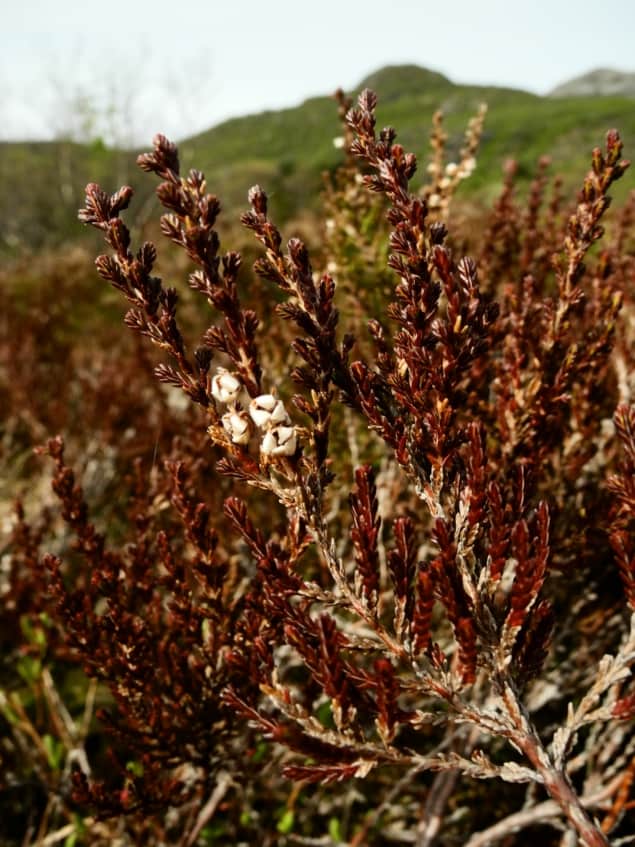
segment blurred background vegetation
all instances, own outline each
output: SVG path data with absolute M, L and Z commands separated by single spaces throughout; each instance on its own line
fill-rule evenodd
M 385 67 L 360 82 L 358 90 L 368 86 L 378 91 L 380 122 L 399 127 L 399 141 L 425 162 L 431 119 L 437 108 L 443 111 L 450 153 L 460 148 L 465 125 L 483 101 L 489 106 L 475 174 L 462 188 L 462 197 L 473 203 L 490 203 L 501 188 L 503 163 L 511 155 L 517 160 L 519 184 L 529 183 L 540 155 L 550 156 L 554 171 L 563 177 L 564 190 L 575 188 L 588 165 L 590 149 L 602 142 L 606 129 L 617 127 L 629 152 L 635 140 L 634 75 L 613 75 L 610 86 L 599 71 L 561 85 L 549 97 L 518 90 L 455 84 L 442 75 L 413 65 Z M 57 140 L 49 142 L 0 142 L 0 177 L 3 188 L 0 198 L 0 257 L 9 258 L 71 242 L 87 242 L 96 237 L 79 227 L 76 216 L 86 182 L 97 181 L 110 191 L 127 182 L 136 189 L 135 218 L 138 223 L 150 219 L 155 211 L 151 187 L 139 175 L 134 163 L 138 150 L 130 149 L 127 128 L 134 105 L 115 96 L 99 113 L 91 101 L 81 94 L 65 104 L 58 120 Z M 247 189 L 260 181 L 271 197 L 271 211 L 280 224 L 317 209 L 324 171 L 332 171 L 342 159 L 332 140 L 339 134 L 336 107 L 329 95 L 308 100 L 296 107 L 232 119 L 192 137 L 179 140 L 183 167 L 195 166 L 206 173 L 209 189 L 221 197 L 227 220 L 245 208 Z M 154 131 L 162 127 L 148 127 L 148 148 Z M 616 200 L 627 190 L 619 184 Z

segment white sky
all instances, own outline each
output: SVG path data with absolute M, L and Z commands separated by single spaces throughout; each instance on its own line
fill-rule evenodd
M 415 63 L 442 72 L 456 82 L 508 85 L 544 93 L 562 81 L 600 66 L 635 71 L 635 0 L 494 0 L 315 0 L 311 3 L 287 0 L 154 0 L 150 3 L 127 0 L 0 0 L 0 139 L 47 138 L 66 132 L 81 134 L 83 121 L 122 143 L 145 142 L 158 130 L 178 139 L 234 116 L 297 104 L 308 96 L 331 93 L 336 87 L 353 88 L 365 75 L 387 64 Z

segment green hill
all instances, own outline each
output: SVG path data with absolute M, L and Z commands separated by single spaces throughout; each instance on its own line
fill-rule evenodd
M 463 187 L 464 194 L 489 198 L 498 190 L 503 161 L 511 156 L 518 159 L 520 179 L 529 179 L 540 155 L 549 154 L 553 160 L 553 170 L 562 174 L 568 187 L 578 185 L 587 168 L 591 149 L 602 142 L 607 129 L 616 127 L 623 136 L 627 155 L 635 150 L 635 113 L 631 99 L 621 96 L 540 97 L 521 90 L 455 84 L 442 75 L 413 65 L 387 67 L 366 78 L 358 88 L 373 87 L 379 95 L 378 119 L 381 125 L 395 125 L 402 143 L 425 160 L 432 113 L 438 108 L 443 109 L 451 150 L 459 149 L 466 122 L 484 100 L 489 106 L 476 173 Z M 206 173 L 210 190 L 218 194 L 229 211 L 245 208 L 247 188 L 258 180 L 272 196 L 272 210 L 280 221 L 290 217 L 302 208 L 315 207 L 319 194 L 322 170 L 336 167 L 341 155 L 332 142 L 340 133 L 336 107 L 331 97 L 312 98 L 293 108 L 260 113 L 228 121 L 179 144 L 184 167 L 196 166 Z M 87 146 L 59 143 L 0 144 L 0 176 L 3 186 L 0 201 L 0 220 L 5 222 L 0 235 L 0 249 L 6 250 L 55 244 L 80 232 L 75 217 L 86 181 L 99 181 L 110 190 L 127 180 L 140 191 L 134 208 L 149 211 L 153 181 L 136 173 L 133 153 L 106 149 L 100 144 Z M 629 179 L 619 186 L 620 192 L 628 189 Z

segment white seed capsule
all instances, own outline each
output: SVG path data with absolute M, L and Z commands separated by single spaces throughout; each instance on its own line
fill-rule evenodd
M 256 397 L 251 401 L 249 411 L 252 419 L 257 426 L 262 428 L 271 425 L 275 425 L 285 423 L 289 423 L 289 417 L 283 403 L 270 393 Z
M 229 372 L 222 369 L 219 370 L 212 380 L 212 395 L 218 402 L 227 403 L 234 402 L 237 398 L 242 386 L 239 380 Z
M 284 424 L 289 425 L 291 422 L 285 407 L 282 401 L 278 401 L 271 414 L 270 424 L 275 425 Z
M 290 456 L 295 453 L 297 445 L 297 438 L 294 426 L 277 426 L 267 431 L 264 436 L 261 445 L 261 453 L 273 456 Z
M 250 422 L 245 412 L 231 411 L 222 416 L 222 423 L 224 428 L 229 435 L 233 443 L 245 445 L 249 442 L 250 434 Z
M 252 419 L 256 425 L 260 427 L 264 426 L 269 422 L 272 412 L 278 401 L 272 394 L 263 394 L 253 399 L 250 404 L 249 411 Z

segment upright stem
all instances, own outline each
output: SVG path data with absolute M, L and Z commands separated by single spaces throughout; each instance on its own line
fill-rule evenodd
M 543 778 L 545 788 L 551 797 L 558 803 L 566 817 L 578 833 L 584 847 L 608 847 L 609 841 L 601 830 L 593 822 L 583 807 L 578 796 L 571 785 L 565 773 L 557 769 L 537 737 L 527 736 L 521 748 Z
M 609 841 L 601 830 L 594 823 L 583 807 L 565 772 L 556 766 L 547 752 L 511 686 L 505 685 L 504 700 L 516 729 L 513 739 L 543 779 L 544 787 L 553 800 L 559 805 L 567 819 L 577 832 L 583 847 L 609 847 Z

